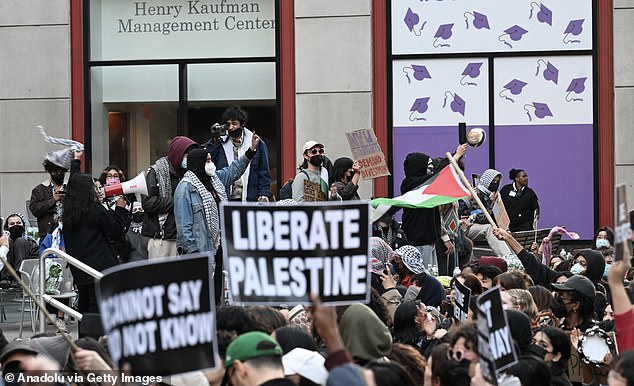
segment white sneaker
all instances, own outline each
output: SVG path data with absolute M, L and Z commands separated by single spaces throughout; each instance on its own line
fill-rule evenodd
M 67 333 L 69 332 L 66 324 L 64 320 L 62 319 L 56 318 L 55 321 L 55 326 L 59 332 Z

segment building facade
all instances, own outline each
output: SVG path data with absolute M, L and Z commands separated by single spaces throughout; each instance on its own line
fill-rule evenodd
M 251 112 L 249 126 L 269 143 L 272 174 L 277 183 L 295 175 L 303 143 L 311 138 L 323 142 L 331 159 L 350 154 L 344 133 L 372 126 L 389 161 L 393 177 L 361 182 L 361 197 L 398 195 L 404 153 L 416 150 L 439 156 L 455 148 L 452 127 L 461 121 L 490 130 L 488 147 L 470 150 L 472 171 L 494 166 L 504 174 L 512 167 L 525 168 L 552 216 L 542 226 L 565 225 L 574 231 L 576 224 L 556 224 L 557 210 L 563 206 L 570 222 L 583 222 L 582 237 L 589 238 L 594 227 L 612 223 L 614 182 L 633 185 L 634 163 L 626 149 L 632 136 L 629 124 L 634 77 L 625 32 L 634 20 L 634 1 L 585 1 L 585 24 L 573 27 L 557 47 L 526 46 L 511 33 L 491 47 L 460 48 L 460 35 L 488 31 L 474 13 L 459 18 L 449 30 L 440 31 L 440 18 L 457 13 L 448 2 L 437 2 L 432 9 L 425 2 L 400 0 L 251 0 L 173 1 L 163 0 L 9 0 L 0 2 L 0 66 L 0 215 L 24 210 L 31 188 L 46 178 L 41 165 L 43 153 L 56 147 L 43 142 L 35 127 L 43 124 L 50 135 L 73 138 L 86 144 L 85 166 L 96 177 L 107 164 L 118 164 L 131 178 L 166 152 L 169 138 L 181 133 L 201 142 L 207 141 L 209 126 L 220 119 L 221 110 L 235 102 Z M 590 107 L 570 117 L 586 114 L 586 121 L 556 121 L 562 115 L 555 109 L 542 127 L 536 105 L 525 108 L 527 138 L 537 137 L 518 152 L 510 148 L 517 136 L 512 132 L 504 134 L 501 102 L 494 98 L 505 85 L 503 67 L 535 66 L 545 72 L 550 61 L 561 70 L 561 87 L 571 89 L 568 99 L 586 99 Z M 491 102 L 478 107 L 481 117 L 458 111 L 437 120 L 409 119 L 425 107 L 412 105 L 413 97 L 398 82 L 417 83 L 412 65 L 429 65 L 430 78 L 447 84 L 439 75 L 453 66 L 464 73 L 457 84 L 471 92 L 478 81 L 465 65 L 479 63 L 477 71 L 487 90 L 466 100 L 470 107 L 478 100 Z M 583 61 L 588 71 L 585 83 L 576 85 L 579 96 L 563 70 L 568 64 L 557 64 L 555 59 Z M 527 9 L 523 28 L 529 32 L 548 27 L 545 9 Z M 399 44 L 405 41 L 404 33 L 430 38 L 428 47 L 410 49 Z M 574 142 L 581 136 L 572 126 L 559 135 L 551 135 L 552 124 L 585 124 L 582 143 Z M 555 26 L 560 21 L 562 1 L 550 1 Z M 489 32 L 502 27 L 489 12 L 478 12 L 490 16 Z M 580 189 L 585 189 L 582 209 L 574 206 Z M 568 51 L 565 41 L 586 40 Z M 432 112 L 444 113 L 441 106 L 428 101 Z M 400 111 L 407 103 L 406 123 L 399 121 Z M 532 171 L 533 158 L 546 160 Z M 448 98 L 464 92 L 446 89 Z M 478 5 L 485 8 L 490 1 L 480 0 Z

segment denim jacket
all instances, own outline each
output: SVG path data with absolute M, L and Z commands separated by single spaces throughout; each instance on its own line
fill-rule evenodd
M 211 251 L 214 255 L 217 251 L 217 246 L 213 242 L 210 231 L 206 224 L 202 198 L 195 187 L 189 182 L 185 180 L 181 180 L 178 185 L 174 194 L 174 209 L 177 231 L 177 246 L 183 254 Z M 249 164 L 249 160 L 246 156 L 242 156 L 226 168 L 217 170 L 216 174 L 225 187 L 232 185 L 234 181 L 242 175 Z

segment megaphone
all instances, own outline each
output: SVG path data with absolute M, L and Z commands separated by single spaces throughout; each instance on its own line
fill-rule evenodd
M 146 183 L 145 173 L 141 171 L 141 173 L 131 180 L 124 182 L 105 186 L 105 196 L 110 197 L 118 195 L 129 194 L 133 194 L 138 193 L 142 195 L 148 195 L 148 191 Z

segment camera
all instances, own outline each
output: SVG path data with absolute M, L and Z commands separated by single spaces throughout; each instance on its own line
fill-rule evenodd
M 210 142 L 214 144 L 218 144 L 222 142 L 221 136 L 222 137 L 227 135 L 227 133 L 228 129 L 226 124 L 216 124 L 218 123 L 214 124 L 210 127 L 210 133 L 211 135 Z

